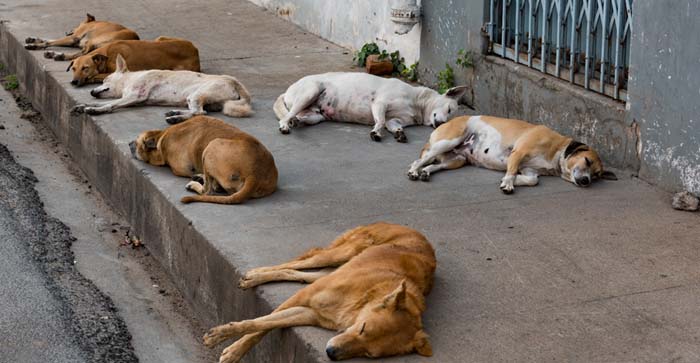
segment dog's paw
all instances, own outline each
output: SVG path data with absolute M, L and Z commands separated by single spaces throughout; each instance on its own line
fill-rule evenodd
M 39 39 L 34 37 L 28 37 L 25 39 L 25 43 L 28 44 L 30 44 L 35 43 L 39 41 Z
M 39 45 L 32 43 L 28 44 L 25 44 L 24 47 L 25 49 L 29 50 L 33 50 L 42 49 L 39 46 Z
M 181 114 L 181 111 L 177 110 L 169 110 L 171 111 L 167 111 L 164 115 L 167 117 L 169 117 L 179 115 Z
M 43 54 L 44 57 L 48 59 L 53 59 L 55 57 L 56 53 L 57 52 L 51 51 L 45 51 Z
M 408 178 L 413 181 L 417 181 L 419 178 L 419 173 L 414 171 L 409 171 L 407 174 Z
M 191 178 L 191 180 L 198 183 L 202 185 L 204 184 L 204 175 L 202 174 L 194 174 Z
M 166 117 L 166 122 L 169 124 L 174 125 L 182 122 L 186 120 L 186 118 L 180 115 L 178 115 L 174 116 Z
M 426 182 L 430 181 L 430 174 L 424 170 L 422 171 L 421 171 L 419 176 L 420 180 Z
M 56 61 L 64 61 L 65 59 L 65 54 L 63 53 L 54 53 L 53 59 Z M 46 54 L 45 55 L 46 57 Z
M 85 108 L 88 107 L 84 104 L 78 104 L 71 109 L 71 113 L 74 114 L 80 114 L 85 112 Z
M 509 195 L 509 194 L 513 194 L 514 190 L 514 186 L 511 184 L 505 183 L 501 183 L 501 184 L 499 187 L 503 193 Z
M 234 344 L 224 349 L 219 359 L 219 363 L 236 363 L 240 361 L 247 350 L 247 349 L 241 350 L 234 342 Z
M 223 333 L 223 326 L 219 326 L 209 330 L 203 337 L 203 343 L 207 348 L 212 348 L 224 341 L 229 337 Z
M 244 276 L 239 281 L 238 286 L 239 288 L 244 290 L 247 289 L 257 286 L 253 280 L 249 278 Z
M 395 140 L 400 143 L 405 143 L 407 142 L 407 138 L 404 132 L 405 131 L 399 130 L 401 131 L 397 131 L 394 135 Z
M 284 126 L 280 126 L 279 130 L 281 133 L 286 135 L 290 133 L 290 131 L 289 127 Z
M 88 114 L 89 115 L 98 115 L 106 112 L 104 110 L 103 112 L 100 108 L 94 107 L 84 107 L 84 113 Z
M 380 142 L 382 138 L 381 137 L 377 132 L 373 131 L 370 134 L 370 136 L 371 140 L 376 142 Z

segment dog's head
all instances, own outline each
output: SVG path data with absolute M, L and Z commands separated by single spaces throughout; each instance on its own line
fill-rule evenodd
M 616 175 L 612 172 L 603 170 L 602 162 L 596 151 L 595 151 L 587 145 L 577 141 L 572 140 L 565 150 L 563 156 L 565 160 L 562 166 L 562 178 L 575 184 L 580 187 L 589 187 L 593 180 L 598 179 L 617 180 Z
M 118 54 L 116 60 L 116 67 L 115 72 L 112 73 L 104 79 L 101 85 L 93 89 L 90 93 L 94 98 L 121 98 L 123 89 L 124 87 L 125 75 L 129 72 L 125 61 L 121 54 Z
M 71 84 L 75 86 L 81 86 L 94 80 L 97 75 L 101 73 L 107 73 L 107 67 L 108 57 L 101 54 L 88 54 L 79 57 L 71 61 L 66 71 L 72 71 L 73 77 Z
M 404 279 L 396 289 L 375 306 L 367 305 L 358 315 L 354 324 L 340 334 L 329 340 L 326 349 L 327 354 L 331 360 L 339 360 L 357 357 L 367 357 L 374 358 L 404 354 L 415 352 L 424 356 L 432 356 L 432 348 L 428 340 L 428 336 L 422 329 L 420 313 L 415 307 L 408 307 L 407 300 L 406 283 Z
M 451 119 L 458 109 L 458 101 L 466 91 L 466 86 L 457 86 L 459 87 L 454 87 L 447 90 L 444 95 L 439 95 L 430 105 L 426 111 L 430 113 L 424 116 L 424 120 L 429 121 L 426 123 L 435 128 Z
M 131 153 L 134 158 L 153 165 L 162 165 L 162 154 L 158 147 L 158 141 L 163 132 L 162 130 L 151 130 L 140 133 L 136 140 L 129 143 Z

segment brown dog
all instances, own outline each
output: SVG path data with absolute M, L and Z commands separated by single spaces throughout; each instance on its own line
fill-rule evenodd
M 297 281 L 311 283 L 288 299 L 270 314 L 256 319 L 230 323 L 213 328 L 204 337 L 204 344 L 212 347 L 234 336 L 243 336 L 223 351 L 219 363 L 236 363 L 271 329 L 308 325 L 343 331 L 328 342 L 326 352 L 330 359 L 337 360 L 361 356 L 375 358 L 416 352 L 424 356 L 432 356 L 432 349 L 422 325 L 421 315 L 425 308 L 424 296 L 430 291 L 436 266 L 434 250 L 425 237 L 415 230 L 399 225 L 380 222 L 346 231 L 326 249 L 313 249 L 296 259 L 277 266 L 259 268 L 249 271 L 240 282 L 242 289 L 273 281 Z M 299 270 L 341 266 L 333 272 L 326 270 L 307 272 Z
M 182 39 L 166 37 L 160 37 L 153 41 L 135 40 L 114 41 L 110 43 L 76 59 L 69 64 L 67 71 L 72 70 L 73 76 L 72 85 L 79 86 L 89 83 L 99 83 L 116 70 L 116 60 L 118 55 L 122 56 L 131 71 L 135 71 L 155 69 L 170 70 L 187 70 L 199 72 L 200 66 L 198 50 L 191 42 Z
M 163 130 L 153 130 L 144 132 L 133 142 L 129 144 L 133 157 L 153 165 L 161 166 L 168 165 L 176 176 L 192 177 L 193 181 L 187 184 L 186 189 L 201 195 L 187 196 L 181 199 L 182 203 L 199 202 L 207 202 L 223 204 L 239 204 L 250 198 L 259 198 L 272 194 L 276 189 L 278 174 L 272 155 L 257 139 L 235 127 L 215 118 L 204 116 L 196 116 L 186 121 Z M 212 195 L 222 191 L 229 195 Z
M 116 40 L 139 40 L 137 33 L 119 24 L 103 21 L 96 21 L 94 16 L 87 14 L 87 18 L 74 29 L 66 34 L 64 38 L 53 40 L 44 40 L 34 37 L 30 37 L 25 40 L 25 48 L 31 50 L 44 49 L 51 46 L 56 46 L 81 48 L 81 51 L 67 55 L 61 52 L 45 51 L 44 56 L 58 61 L 63 60 L 71 60 Z

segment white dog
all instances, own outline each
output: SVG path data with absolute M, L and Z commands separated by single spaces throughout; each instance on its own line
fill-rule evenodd
M 90 92 L 93 97 L 100 98 L 118 98 L 109 102 L 92 105 L 81 104 L 74 108 L 74 112 L 84 112 L 90 114 L 110 113 L 116 109 L 140 104 L 151 105 L 166 105 L 188 107 L 187 111 L 172 110 L 166 113 L 166 121 L 171 124 L 175 124 L 195 116 L 206 114 L 205 105 L 209 111 L 218 111 L 222 110 L 225 115 L 236 117 L 245 117 L 252 114 L 250 93 L 236 78 L 226 75 L 210 75 L 188 71 L 153 70 L 129 72 L 122 56 L 118 54 L 116 62 L 116 71 L 107 77 L 101 85 Z
M 385 127 L 392 133 L 398 142 L 406 142 L 406 137 L 403 131 L 403 127 L 416 124 L 436 127 L 450 119 L 458 109 L 457 101 L 464 94 L 466 87 L 462 86 L 449 89 L 444 96 L 427 87 L 415 87 L 397 79 L 383 78 L 364 73 L 326 73 L 317 75 L 306 76 L 290 86 L 284 94 L 280 95 L 274 105 L 274 110 L 279 120 L 280 131 L 284 134 L 288 134 L 297 121 L 309 125 L 328 120 L 358 123 L 375 126 L 369 136 L 375 141 L 380 141 Z

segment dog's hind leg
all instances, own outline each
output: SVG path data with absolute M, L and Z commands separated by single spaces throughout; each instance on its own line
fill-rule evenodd
M 410 180 L 418 180 L 420 176 L 420 171 L 422 167 L 432 162 L 440 155 L 451 151 L 463 141 L 460 137 L 456 139 L 441 140 L 430 145 L 428 149 L 421 155 L 421 158 L 413 162 L 407 174 Z
M 371 139 L 377 142 L 381 141 L 382 135 L 382 131 L 385 127 L 386 123 L 386 115 L 387 105 L 384 103 L 375 101 L 371 106 L 371 110 L 375 123 L 373 128 L 370 134 Z
M 460 168 L 466 164 L 466 157 L 457 154 L 452 152 L 447 152 L 449 153 L 444 154 L 439 163 L 433 164 L 427 166 L 422 169 L 419 175 L 420 180 L 425 181 L 429 181 L 431 174 L 440 170 L 446 169 L 450 170 Z
M 386 124 L 386 128 L 393 134 L 396 141 L 402 143 L 406 143 L 407 139 L 405 134 L 403 130 L 403 125 L 400 119 L 389 119 Z
M 28 38 L 24 41 L 28 44 L 25 44 L 25 49 L 31 50 L 44 49 L 51 46 L 55 46 L 74 47 L 79 43 L 79 39 L 73 36 L 67 36 L 59 39 L 44 41 L 40 39 Z M 30 43 L 29 40 L 36 40 Z
M 187 97 L 187 101 L 188 109 L 187 111 L 176 110 L 172 110 L 166 113 L 166 122 L 170 124 L 176 124 L 198 115 L 204 115 L 208 113 L 204 110 L 205 100 L 205 94 L 202 92 L 195 92 Z
M 315 83 L 310 83 L 308 87 L 298 94 L 295 98 L 292 106 L 289 111 L 279 122 L 279 129 L 282 134 L 289 134 L 292 120 L 301 112 L 313 104 L 316 100 L 321 92 L 319 85 Z
M 311 283 L 322 277 L 331 273 L 335 269 L 331 268 L 312 272 L 295 270 L 291 269 L 286 269 L 253 273 L 247 273 L 239 282 L 239 287 L 243 289 L 251 288 L 268 282 L 277 281 L 292 281 L 306 283 Z

